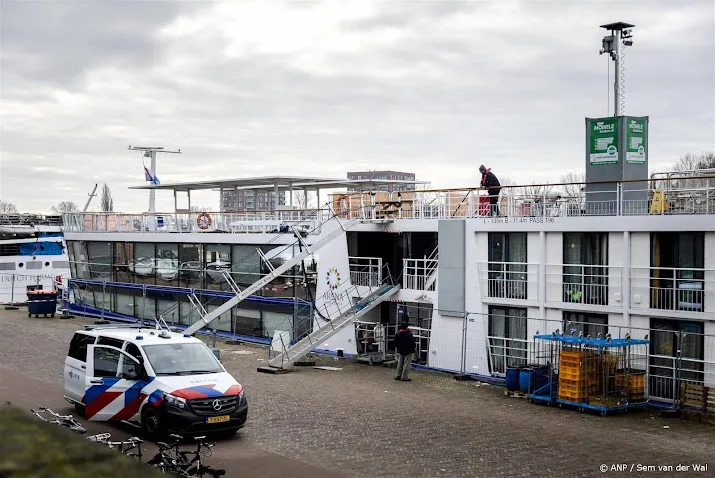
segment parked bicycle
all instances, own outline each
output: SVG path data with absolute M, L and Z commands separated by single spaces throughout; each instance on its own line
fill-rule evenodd
M 75 432 L 81 434 L 86 434 L 86 429 L 79 424 L 73 417 L 72 415 L 60 415 L 45 407 L 39 407 L 38 410 L 31 409 L 31 412 L 44 421 L 66 427 Z M 49 419 L 45 418 L 40 414 L 47 412 L 55 418 Z
M 132 437 L 124 441 L 107 441 L 103 442 L 110 448 L 115 448 L 121 453 L 127 456 L 132 457 L 136 457 L 141 463 L 142 459 L 142 452 L 141 445 L 144 441 L 136 437 Z
M 199 478 L 207 477 L 214 478 L 225 475 L 225 470 L 221 469 L 217 469 L 203 463 L 202 456 L 210 456 L 212 447 L 216 444 L 203 441 L 204 436 L 196 437 L 197 447 L 195 451 L 181 450 L 179 444 L 182 439 L 180 435 L 169 435 L 175 440 L 170 443 L 162 442 L 158 442 L 159 452 L 150 460 L 146 463 L 159 467 L 164 472 L 172 472 L 184 476 Z

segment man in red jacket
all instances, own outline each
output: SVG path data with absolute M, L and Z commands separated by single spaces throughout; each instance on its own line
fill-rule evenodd
M 395 346 L 398 356 L 398 362 L 396 376 L 395 375 L 394 380 L 411 381 L 408 377 L 409 372 L 413 355 L 416 349 L 414 336 L 409 329 L 409 323 L 406 322 L 401 324 L 399 329 L 395 336 Z
M 482 178 L 480 186 L 487 189 L 489 195 L 490 205 L 490 215 L 499 215 L 498 203 L 498 199 L 500 191 L 500 184 L 496 176 L 492 173 L 490 168 L 488 169 L 482 164 L 479 169 L 482 174 Z

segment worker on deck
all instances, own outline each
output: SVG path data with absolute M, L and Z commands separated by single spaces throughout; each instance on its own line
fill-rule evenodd
M 496 176 L 491 171 L 491 169 L 487 169 L 483 164 L 478 168 L 482 175 L 481 186 L 482 187 L 487 189 L 489 195 L 490 209 L 490 215 L 499 215 L 498 203 L 498 199 L 500 191 L 500 184 Z

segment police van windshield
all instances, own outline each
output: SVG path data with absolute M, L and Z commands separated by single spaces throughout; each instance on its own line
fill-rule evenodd
M 184 375 L 214 373 L 221 373 L 223 370 L 215 355 L 203 344 L 199 343 L 178 343 L 174 344 L 166 344 L 150 345 L 142 346 L 152 367 L 157 375 Z

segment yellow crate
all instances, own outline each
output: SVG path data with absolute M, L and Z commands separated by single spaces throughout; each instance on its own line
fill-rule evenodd
M 563 377 L 564 379 L 571 380 L 583 380 L 592 382 L 596 382 L 597 376 L 596 374 L 587 374 L 582 371 L 575 371 L 572 369 L 565 369 L 561 368 L 559 371 L 559 378 Z
M 563 393 L 559 392 L 558 397 L 561 400 L 563 400 L 571 402 L 575 402 L 577 403 L 584 402 L 587 400 L 588 396 L 587 394 L 579 394 Z
M 615 375 L 615 384 L 617 388 L 626 391 L 629 399 L 642 399 L 645 395 L 645 374 L 640 374 L 636 375 Z

